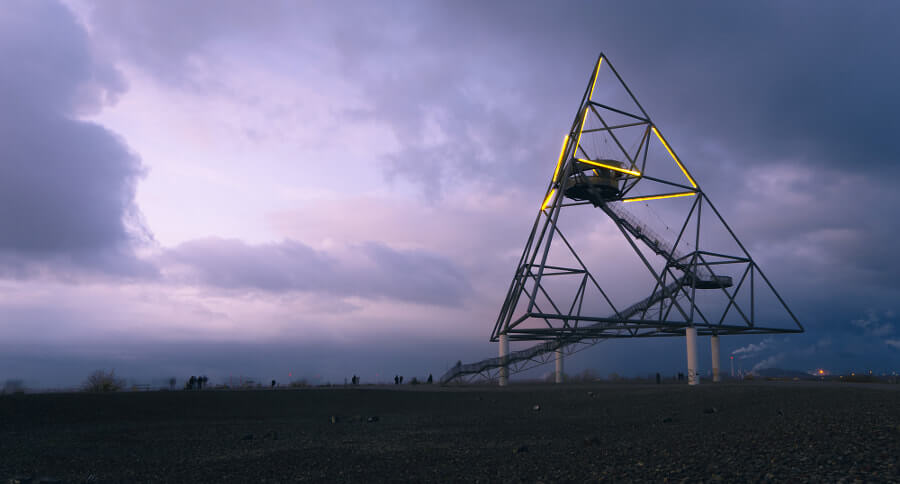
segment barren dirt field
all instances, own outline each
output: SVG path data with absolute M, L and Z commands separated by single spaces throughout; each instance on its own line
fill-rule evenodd
M 835 482 L 839 481 L 900 482 L 900 385 L 860 385 L 817 383 L 732 383 L 691 388 L 681 385 L 598 384 L 447 388 L 428 386 L 329 388 L 291 390 L 12 395 L 0 397 L 0 482 L 108 482 L 477 481 L 618 481 Z

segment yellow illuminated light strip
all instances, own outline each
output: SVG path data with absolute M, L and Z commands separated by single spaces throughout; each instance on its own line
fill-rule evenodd
M 576 140 L 576 144 L 573 151 L 573 156 L 577 156 L 577 151 L 580 145 L 580 139 L 583 132 L 584 127 L 588 113 L 590 109 L 589 104 L 585 104 L 584 109 L 585 109 L 583 117 L 582 122 L 579 128 L 579 132 Z M 593 78 L 592 84 L 587 100 L 589 102 L 591 101 L 592 95 L 596 82 L 603 57 L 601 57 L 598 61 Z
M 582 135 L 587 116 L 589 111 L 588 106 L 585 106 L 585 109 L 582 122 L 579 128 L 579 132 L 576 140 L 576 144 L 573 151 L 573 156 L 577 156 L 577 151 L 579 147 L 580 143 L 580 139 Z
M 678 159 L 670 148 L 666 141 L 662 137 L 654 125 L 652 129 L 654 133 L 663 144 L 673 159 L 677 164 L 688 180 L 695 189 L 698 186 Z
M 696 194 L 696 192 L 681 192 L 677 193 L 644 197 L 626 198 L 620 200 L 626 202 L 631 202 L 653 200 L 678 197 L 691 196 Z
M 598 61 L 594 74 L 592 86 L 588 97 L 589 102 L 592 98 L 592 94 L 596 83 L 603 57 L 601 57 Z
M 553 182 L 556 182 L 558 178 L 560 169 L 561 167 L 561 163 L 565 154 L 569 139 L 569 135 L 566 135 L 563 142 L 554 174 L 553 178 Z
M 615 171 L 639 177 L 642 176 L 640 172 L 617 167 L 600 163 L 594 161 L 577 158 L 575 159 L 579 162 Z
M 555 194 L 556 190 L 557 189 L 552 189 L 551 191 L 546 198 L 542 205 L 541 210 L 545 210 L 548 205 Z

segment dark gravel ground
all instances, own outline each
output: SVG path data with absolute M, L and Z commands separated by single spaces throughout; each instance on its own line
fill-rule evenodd
M 698 386 L 610 384 L 512 386 L 508 388 L 370 387 L 263 391 L 154 392 L 110 394 L 47 394 L 0 396 L 0 481 L 38 482 L 42 478 L 65 482 L 110 482 L 164 481 L 177 482 L 404 481 L 613 481 L 840 482 L 900 482 L 900 385 L 805 383 L 745 383 Z

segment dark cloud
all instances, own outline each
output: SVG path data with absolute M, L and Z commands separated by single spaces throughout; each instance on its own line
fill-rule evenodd
M 899 7 L 885 3 L 860 6 L 828 1 L 815 7 L 777 4 L 732 5 L 703 2 L 626 4 L 568 3 L 565 7 L 515 2 L 418 4 L 413 2 L 382 7 L 348 1 L 339 8 L 320 8 L 314 5 L 274 4 L 267 9 L 248 8 L 242 2 L 205 2 L 126 5 L 110 1 L 97 1 L 91 14 L 100 38 L 159 78 L 193 84 L 196 80 L 186 75 L 208 63 L 248 52 L 289 47 L 298 66 L 322 60 L 311 45 L 332 47 L 342 72 L 371 105 L 367 115 L 390 124 L 402 146 L 400 152 L 383 160 L 388 175 L 410 177 L 432 191 L 441 184 L 478 177 L 504 182 L 533 183 L 540 178 L 529 175 L 546 166 L 571 120 L 597 53 L 607 52 L 654 120 L 677 141 L 682 153 L 692 153 L 709 138 L 728 146 L 738 159 L 760 164 L 803 155 L 809 162 L 843 166 L 850 159 L 887 167 L 900 151 L 890 139 L 896 124 L 892 120 L 900 104 L 893 88 L 900 79 L 900 60 L 888 52 L 900 39 L 892 24 Z M 428 125 L 440 127 L 447 139 L 429 142 Z M 694 168 L 723 161 L 697 159 Z
M 440 197 L 444 187 L 477 178 L 490 182 L 536 180 L 545 176 L 521 168 L 553 154 L 569 122 L 578 94 L 570 96 L 565 108 L 548 110 L 547 89 L 553 89 L 552 76 L 542 65 L 533 63 L 534 54 L 519 50 L 516 41 L 533 37 L 524 29 L 514 38 L 498 37 L 494 21 L 500 12 L 472 12 L 471 17 L 462 15 L 460 9 L 438 4 L 428 8 L 411 2 L 387 8 L 349 1 L 340 8 L 323 8 L 310 4 L 277 4 L 268 9 L 248 9 L 241 2 L 196 2 L 187 7 L 179 3 L 124 5 L 117 2 L 95 1 L 90 17 L 97 34 L 113 51 L 163 82 L 185 89 L 217 87 L 217 81 L 204 75 L 204 66 L 262 52 L 291 52 L 282 62 L 295 68 L 333 69 L 352 83 L 355 95 L 362 98 L 366 106 L 336 106 L 348 116 L 388 123 L 401 145 L 400 152 L 380 159 L 387 177 L 408 178 L 420 184 L 428 197 Z M 548 147 L 535 155 L 535 138 Z M 543 29 L 543 38 L 553 34 Z
M 292 291 L 319 292 L 339 297 L 387 298 L 402 301 L 449 306 L 461 304 L 463 298 L 471 289 L 461 269 L 444 257 L 421 250 L 396 250 L 379 243 L 371 242 L 348 248 L 345 254 L 335 255 L 315 250 L 295 240 L 271 244 L 249 245 L 239 240 L 210 238 L 185 243 L 166 251 L 161 259 L 163 267 L 168 267 L 173 278 L 182 282 L 195 283 L 226 289 L 280 292 Z
M 53 2 L 17 2 L 0 12 L 0 97 L 3 107 L 0 123 L 0 259 L 3 264 L 0 272 L 22 276 L 54 266 L 61 272 L 74 265 L 106 273 L 132 274 L 150 272 L 149 268 L 134 258 L 131 248 L 135 242 L 150 235 L 142 228 L 140 213 L 134 202 L 135 184 L 142 174 L 141 162 L 117 136 L 99 125 L 77 120 L 76 116 L 95 111 L 124 91 L 124 83 L 112 67 L 94 56 L 87 35 L 68 10 Z
M 172 86 L 202 90 L 217 84 L 217 79 L 204 75 L 204 67 L 210 63 L 237 58 L 245 54 L 259 56 L 290 48 L 291 58 L 300 64 L 314 62 L 323 30 L 345 19 L 344 12 L 337 8 L 321 9 L 318 5 L 295 2 L 271 2 L 263 8 L 236 0 L 182 2 L 167 0 L 151 3 L 124 4 L 113 0 L 95 0 L 88 3 L 88 20 L 96 28 L 93 34 L 106 52 L 129 61 L 137 68 Z
M 197 282 L 227 289 L 257 289 L 271 291 L 303 290 L 308 291 L 323 287 L 322 281 L 331 277 L 331 270 L 337 261 L 301 243 L 289 242 L 251 246 L 239 240 L 230 239 L 209 238 L 187 242 L 166 251 L 163 257 L 163 263 L 171 262 L 188 267 L 187 279 L 195 278 Z M 330 281 L 323 286 L 334 287 Z

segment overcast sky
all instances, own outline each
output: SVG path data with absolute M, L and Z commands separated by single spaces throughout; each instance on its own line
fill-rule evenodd
M 897 256 L 900 160 L 900 62 L 899 6 L 891 2 L 742 3 L 698 2 L 422 2 L 64 1 L 10 1 L 0 11 L 0 379 L 20 378 L 33 387 L 75 386 L 94 368 L 111 368 L 138 383 L 205 373 L 216 383 L 235 376 L 339 382 L 356 372 L 366 381 L 387 380 L 395 374 L 440 376 L 449 365 L 496 355 L 496 345 L 487 342 L 493 323 L 597 56 L 606 54 L 806 328 L 803 335 L 723 337 L 722 350 L 745 368 L 900 371 L 900 260 Z M 685 371 L 684 341 L 670 339 L 608 342 L 574 357 L 566 370 L 637 375 Z M 598 250 L 621 242 L 597 212 L 578 225 Z M 627 289 L 633 276 L 624 269 L 616 274 Z M 701 366 L 708 370 L 708 347 L 703 344 Z

